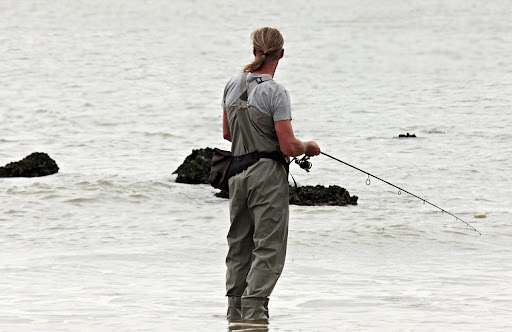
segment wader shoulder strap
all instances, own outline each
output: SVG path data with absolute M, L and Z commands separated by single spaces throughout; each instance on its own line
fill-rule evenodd
M 257 77 L 251 84 L 248 89 L 247 87 L 247 83 L 246 82 L 248 74 L 248 72 L 244 72 L 242 75 L 241 79 L 240 90 L 240 102 L 242 106 L 246 107 L 247 103 L 248 97 L 253 89 L 259 84 L 269 80 L 272 80 L 272 77 L 270 76 Z
M 244 72 L 241 76 L 240 89 L 240 95 L 239 100 L 240 98 L 240 103 L 243 107 L 247 107 L 247 101 L 248 95 L 247 90 L 247 86 L 246 79 L 247 81 L 248 72 Z

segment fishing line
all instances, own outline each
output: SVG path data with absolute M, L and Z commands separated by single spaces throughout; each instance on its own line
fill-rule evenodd
M 475 231 L 480 235 L 482 234 L 475 228 L 467 222 L 455 215 L 436 205 L 408 191 L 393 184 L 374 175 L 370 173 L 359 168 L 349 164 L 341 160 L 323 152 L 321 154 L 355 169 L 363 173 L 367 174 L 368 178 L 366 180 L 366 185 L 370 185 L 371 181 L 370 176 L 398 189 L 398 195 L 401 195 L 402 191 L 410 195 L 423 201 L 423 204 L 427 203 L 443 212 L 448 214 L 452 216 L 457 220 L 462 222 Z

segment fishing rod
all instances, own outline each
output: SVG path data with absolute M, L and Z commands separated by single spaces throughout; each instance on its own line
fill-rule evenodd
M 420 200 L 425 204 L 426 203 L 452 216 L 457 220 L 462 222 L 475 231 L 480 235 L 482 234 L 475 228 L 467 222 L 459 217 L 432 203 L 423 198 L 416 195 L 385 180 L 378 177 L 370 173 L 352 165 L 341 160 L 326 153 L 322 152 L 320 153 L 332 159 L 344 164 L 357 170 L 368 175 L 368 177 L 366 181 L 366 185 L 370 185 L 371 181 L 370 176 L 398 189 L 399 191 L 398 193 L 400 196 L 402 191 Z M 296 162 L 299 166 L 307 171 L 313 166 L 309 161 L 309 157 L 305 156 L 300 160 L 296 160 Z

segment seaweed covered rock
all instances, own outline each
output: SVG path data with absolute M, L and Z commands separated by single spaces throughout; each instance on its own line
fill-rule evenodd
M 347 190 L 337 185 L 332 185 L 328 187 L 318 185 L 316 186 L 307 186 L 297 187 L 297 189 L 290 187 L 290 204 L 299 205 L 331 205 L 336 206 L 357 205 L 358 196 L 351 196 Z
M 353 205 L 357 205 L 358 196 L 352 196 L 343 188 L 336 185 L 332 185 L 328 187 L 318 185 L 314 186 L 294 187 L 290 186 L 290 204 L 299 205 L 331 205 L 336 206 Z M 213 149 L 209 148 L 193 150 L 185 160 L 172 174 L 178 174 L 176 182 L 192 184 L 209 184 L 208 179 L 211 167 L 213 153 Z M 229 194 L 224 191 L 220 191 L 214 195 L 223 198 L 228 198 Z
M 54 174 L 58 172 L 59 168 L 55 161 L 51 158 L 45 153 L 38 152 L 34 152 L 23 159 L 19 161 L 9 163 L 3 167 L 0 167 L 0 177 L 39 177 Z
M 209 184 L 208 180 L 211 167 L 213 153 L 213 149 L 209 148 L 203 149 L 194 149 L 190 155 L 185 158 L 184 162 L 172 173 L 178 175 L 175 181 L 181 183 L 194 184 Z

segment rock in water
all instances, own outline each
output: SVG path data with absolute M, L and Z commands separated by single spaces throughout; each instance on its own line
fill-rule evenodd
M 13 162 L 9 163 L 3 167 L 0 167 L 0 177 L 39 177 L 54 174 L 58 172 L 59 168 L 55 161 L 51 158 L 45 153 L 35 152 L 21 160 L 17 162 Z
M 194 149 L 190 155 L 186 157 L 184 161 L 172 174 L 178 174 L 176 181 L 180 183 L 197 184 L 209 184 L 208 180 L 210 173 L 213 154 L 213 149 L 209 148 L 203 149 Z
M 407 133 L 405 134 L 399 134 L 399 136 L 397 137 L 402 138 L 416 138 L 416 135 L 415 134 L 411 134 Z
M 290 186 L 290 204 L 311 206 L 316 205 L 330 205 L 334 206 L 357 205 L 358 196 L 350 196 L 349 192 L 340 186 L 333 185 L 326 187 L 318 185 L 316 186 L 303 186 L 295 188 Z

